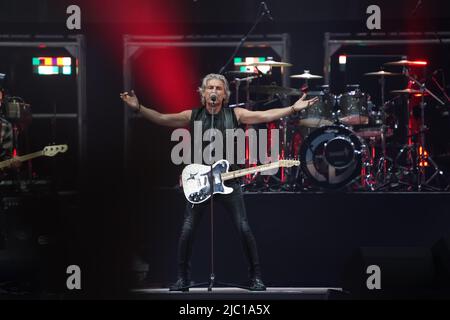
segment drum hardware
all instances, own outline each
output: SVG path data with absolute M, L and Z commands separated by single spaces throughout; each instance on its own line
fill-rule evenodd
M 443 173 L 438 167 L 434 161 L 431 156 L 425 154 L 424 150 L 426 146 L 425 136 L 425 132 L 427 129 L 425 123 L 425 93 L 427 93 L 440 103 L 442 105 L 446 104 L 437 97 L 426 87 L 425 82 L 422 83 L 417 80 L 407 73 L 409 80 L 420 88 L 421 99 L 420 102 L 420 129 L 418 133 L 419 137 L 419 141 L 420 145 L 416 147 L 418 160 L 416 164 L 418 173 L 417 186 L 417 190 L 420 191 L 427 188 L 433 191 L 439 191 L 440 189 L 433 187 L 429 184 L 438 174 L 443 175 Z M 434 171 L 430 178 L 426 180 L 425 172 L 425 168 L 424 163 L 431 164 Z
M 381 183 L 381 185 L 386 185 L 386 179 L 388 176 L 388 167 L 387 163 L 389 160 L 392 164 L 392 159 L 388 158 L 386 150 L 387 148 L 386 143 L 386 139 L 389 134 L 387 130 L 389 129 L 386 125 L 387 121 L 386 112 L 385 91 L 385 76 L 403 76 L 403 73 L 394 73 L 382 70 L 375 72 L 364 73 L 367 76 L 373 76 L 380 77 L 379 79 L 380 87 L 381 109 L 380 113 L 374 116 L 381 116 L 381 120 L 380 122 L 381 126 L 379 132 L 381 140 L 381 149 L 382 155 L 377 166 L 376 181 Z M 382 179 L 379 179 L 379 177 L 382 173 Z M 370 120 L 370 116 L 374 114 L 369 114 L 369 122 Z M 370 132 L 366 134 L 371 134 L 374 132 Z
M 379 77 L 381 102 L 379 106 L 374 104 L 368 94 L 362 91 L 357 84 L 347 85 L 346 92 L 338 96 L 331 93 L 328 85 L 319 86 L 317 91 L 309 91 L 308 80 L 321 79 L 321 76 L 311 74 L 307 69 L 303 74 L 292 75 L 291 79 L 305 79 L 305 84 L 301 90 L 274 85 L 264 86 L 249 86 L 248 92 L 272 96 L 273 100 L 268 103 L 291 96 L 300 96 L 304 93 L 311 97 L 317 96 L 320 100 L 315 106 L 311 106 L 290 117 L 289 125 L 297 130 L 308 130 L 307 135 L 303 134 L 299 145 L 302 166 L 300 170 L 293 171 L 277 182 L 274 190 L 297 191 L 307 191 L 320 189 L 337 190 L 345 188 L 372 191 L 381 191 L 399 188 L 410 190 L 441 190 L 429 184 L 437 185 L 435 179 L 443 174 L 432 158 L 424 154 L 424 118 L 422 110 L 425 105 L 424 96 L 436 97 L 426 87 L 415 79 L 409 81 L 415 85 L 405 89 L 389 91 L 397 96 L 387 102 L 385 99 L 385 77 L 408 76 L 409 67 L 423 67 L 422 62 L 403 60 L 385 64 L 392 66 L 404 66 L 403 74 L 383 70 L 366 73 L 367 77 Z M 398 149 L 396 141 L 389 141 L 398 125 L 391 121 L 397 117 L 391 107 L 392 100 L 405 95 L 421 98 L 421 129 L 414 133 L 407 131 L 406 137 L 419 137 L 415 143 L 408 142 Z M 282 157 L 286 155 L 295 156 L 295 138 L 291 135 L 286 122 L 282 122 L 279 127 L 282 132 Z M 266 176 L 263 183 L 255 179 L 251 181 L 260 189 L 271 189 Z M 411 103 L 410 99 L 406 99 L 408 112 Z M 427 167 L 420 166 L 425 162 L 429 163 Z M 239 78 L 244 79 L 248 75 L 244 74 Z M 275 66 L 277 63 L 266 62 Z M 436 96 L 438 103 L 442 102 Z
M 308 90 L 309 86 L 309 80 L 320 79 L 324 78 L 323 77 L 318 75 L 315 75 L 311 74 L 309 70 L 304 70 L 304 72 L 303 74 L 291 75 L 290 78 L 297 79 L 304 79 L 305 81 L 304 86 L 303 84 L 302 90 L 304 93 Z
M 408 128 L 408 138 L 417 137 L 416 141 L 413 143 L 410 142 L 402 147 L 396 157 L 395 164 L 396 168 L 400 169 L 400 174 L 401 176 L 399 180 L 401 184 L 406 185 L 411 189 L 418 191 L 428 190 L 433 191 L 439 191 L 442 190 L 429 184 L 439 175 L 443 175 L 443 172 L 439 168 L 430 155 L 426 154 L 425 146 L 426 148 L 425 133 L 427 130 L 425 123 L 425 97 L 426 93 L 435 98 L 438 102 L 442 102 L 439 98 L 435 97 L 433 93 L 426 88 L 425 84 L 410 76 L 408 71 L 406 68 L 406 75 L 412 85 L 417 85 L 420 89 L 420 90 L 409 88 L 391 91 L 391 93 L 400 94 L 405 94 L 409 95 L 407 102 L 407 108 L 409 111 L 410 96 L 418 94 L 420 95 L 420 127 L 417 133 L 411 133 Z M 426 168 L 430 168 L 434 171 L 429 178 L 426 177 Z M 401 159 L 406 157 L 406 163 L 404 167 L 400 165 Z M 407 182 L 400 180 L 405 177 L 408 179 Z
M 307 80 L 314 79 L 321 79 L 324 77 L 317 75 L 315 75 L 311 74 L 309 70 L 304 70 L 304 72 L 303 74 L 291 75 L 290 78 L 299 79 L 303 79 Z
M 393 165 L 392 159 L 386 156 L 386 150 L 382 148 L 381 155 L 377 161 L 376 157 L 376 153 L 377 137 L 371 137 L 367 140 L 369 140 L 368 152 L 368 156 L 364 165 L 363 170 L 364 168 L 365 179 L 363 183 L 363 187 L 368 187 L 372 191 L 378 190 L 380 186 L 384 186 L 391 172 Z
M 403 76 L 403 74 L 401 73 L 395 73 L 389 72 L 382 70 L 379 71 L 366 73 L 363 75 L 370 76 L 378 76 L 382 77 L 387 76 Z
M 383 70 L 379 70 L 381 71 L 365 73 L 364 75 L 367 76 L 375 76 L 380 77 L 380 81 L 381 101 L 381 106 L 384 106 L 385 104 L 385 77 L 388 76 L 402 76 L 405 74 L 401 73 L 396 73 L 388 72 Z
M 445 98 L 447 102 L 447 104 L 450 103 L 450 98 L 447 93 L 445 87 L 445 80 L 443 72 L 443 69 L 438 69 L 434 71 L 431 76 L 431 79 Z M 442 83 L 441 85 L 437 79 L 436 79 L 435 75 L 439 73 L 439 71 L 442 75 L 442 80 L 441 78 Z M 448 88 L 449 90 L 450 86 L 447 86 L 447 90 Z

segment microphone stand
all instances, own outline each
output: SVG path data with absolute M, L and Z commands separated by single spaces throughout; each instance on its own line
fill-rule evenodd
M 212 291 L 212 287 L 214 287 L 215 280 L 214 265 L 214 219 L 213 221 L 214 215 L 213 201 L 214 195 L 214 185 L 213 166 L 212 155 L 210 161 L 210 170 L 209 174 L 210 188 L 210 218 L 211 240 L 211 262 L 210 260 L 211 266 L 211 270 L 209 282 L 208 291 Z M 210 131 L 209 138 L 210 144 L 212 141 L 212 133 L 214 129 L 214 123 L 215 107 L 216 99 L 212 100 L 211 126 Z
M 226 63 L 222 67 L 219 72 L 219 74 L 222 74 L 229 65 L 245 42 L 250 34 L 251 34 L 256 27 L 259 23 L 268 13 L 266 10 L 261 10 L 263 9 L 261 3 L 260 5 L 259 12 L 260 10 L 259 15 L 258 17 L 250 29 L 244 37 L 243 37 L 238 45 Z
M 186 289 L 196 287 L 202 287 L 208 285 L 207 291 L 212 291 L 212 289 L 216 284 L 229 287 L 236 287 L 244 289 L 250 290 L 250 287 L 234 284 L 217 281 L 215 277 L 214 266 L 214 205 L 213 207 L 214 199 L 214 183 L 213 164 L 212 157 L 211 155 L 210 162 L 209 182 L 210 186 L 210 227 L 211 233 L 210 242 L 211 248 L 210 273 L 209 282 L 206 282 L 189 285 L 182 288 L 182 289 Z M 212 106 L 211 121 L 211 125 L 209 135 L 209 141 L 212 142 L 212 135 L 214 128 L 214 122 L 215 108 L 216 101 L 211 99 Z

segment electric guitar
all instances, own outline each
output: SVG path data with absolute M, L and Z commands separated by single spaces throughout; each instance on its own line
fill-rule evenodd
M 186 199 L 193 204 L 198 204 L 203 202 L 210 198 L 211 194 L 210 177 L 211 166 L 196 164 L 190 164 L 184 168 L 181 176 L 183 189 Z M 289 167 L 301 165 L 299 160 L 283 160 L 254 167 L 228 172 L 230 164 L 227 160 L 220 160 L 212 165 L 213 193 L 229 194 L 233 192 L 233 188 L 228 187 L 224 185 L 224 181 L 244 176 L 248 174 L 265 171 L 281 167 Z
M 0 162 L 0 169 L 6 168 L 11 166 L 13 162 L 19 161 L 22 162 L 33 159 L 38 157 L 45 156 L 52 157 L 59 153 L 63 153 L 67 151 L 69 146 L 65 145 L 52 145 L 50 146 L 46 146 L 43 150 L 28 154 L 27 155 L 19 156 L 6 160 Z

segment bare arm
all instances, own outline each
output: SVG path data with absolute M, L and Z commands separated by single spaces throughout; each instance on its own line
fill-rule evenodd
M 140 112 L 144 117 L 150 121 L 159 125 L 171 127 L 184 127 L 189 125 L 190 120 L 192 111 L 190 110 L 183 111 L 179 113 L 167 114 L 160 113 L 152 109 L 141 106 Z
M 145 118 L 150 121 L 159 125 L 173 127 L 183 127 L 188 125 L 191 117 L 192 111 L 190 110 L 183 111 L 179 113 L 168 114 L 164 114 L 152 109 L 143 106 L 139 104 L 138 100 L 133 91 L 132 90 L 130 95 L 126 92 L 120 94 L 121 99 L 132 109 L 139 112 Z
M 299 111 L 312 105 L 318 101 L 317 97 L 309 100 L 305 100 L 306 96 L 307 95 L 303 95 L 294 105 L 288 107 L 272 109 L 264 111 L 251 111 L 241 108 L 235 108 L 235 112 L 237 119 L 240 123 L 247 124 L 253 124 L 264 123 L 279 119 L 283 117 L 287 116 Z

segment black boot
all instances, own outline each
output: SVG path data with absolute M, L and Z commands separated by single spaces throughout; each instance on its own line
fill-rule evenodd
M 250 280 L 250 285 L 249 289 L 252 291 L 265 291 L 266 289 L 266 287 L 260 277 L 255 277 Z
M 188 285 L 189 287 L 190 283 L 190 282 L 187 278 L 179 277 L 176 282 L 169 287 L 169 291 L 180 291 L 185 292 L 189 291 Z
M 252 291 L 265 291 L 266 287 L 263 282 L 261 278 L 261 270 L 259 264 L 255 264 L 249 267 L 249 274 L 250 284 L 249 289 Z

